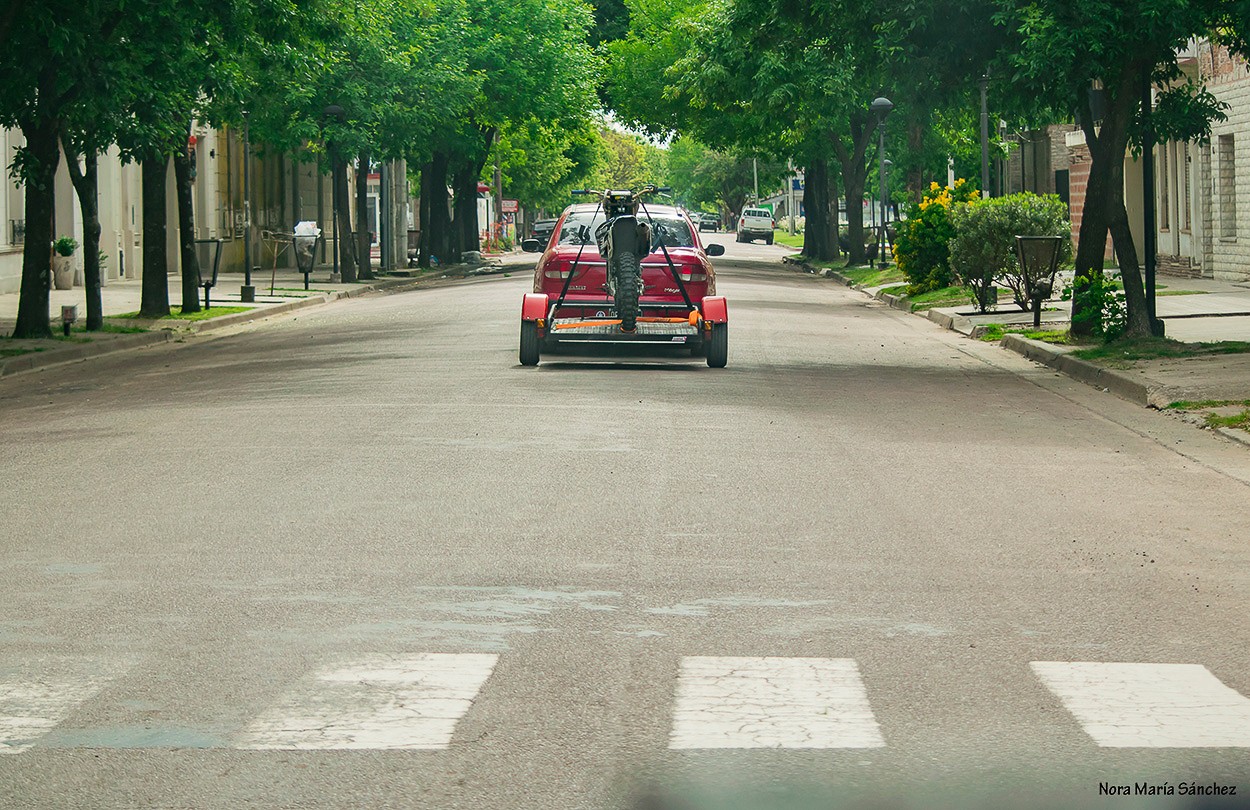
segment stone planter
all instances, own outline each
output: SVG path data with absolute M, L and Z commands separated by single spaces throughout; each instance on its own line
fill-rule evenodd
M 55 290 L 69 290 L 73 288 L 74 276 L 74 265 L 73 256 L 63 256 L 55 253 L 52 260 L 53 283 Z

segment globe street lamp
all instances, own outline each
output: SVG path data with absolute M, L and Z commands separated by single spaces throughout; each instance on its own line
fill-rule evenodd
M 881 212 L 878 255 L 879 267 L 883 269 L 887 266 L 884 253 L 886 242 L 885 217 L 886 207 L 885 151 L 884 146 L 884 122 L 894 106 L 890 100 L 884 97 L 878 97 L 871 102 L 870 110 L 877 119 L 877 123 L 879 135 L 879 179 Z

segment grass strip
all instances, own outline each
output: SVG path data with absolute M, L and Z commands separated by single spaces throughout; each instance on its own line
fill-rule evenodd
M 1186 343 L 1170 339 L 1150 337 L 1150 338 L 1123 339 L 1102 345 L 1077 350 L 1072 354 L 1081 359 L 1096 361 L 1129 362 L 1141 360 L 1194 357 L 1246 353 L 1250 352 L 1250 341 L 1227 341 L 1200 343 Z
M 212 307 L 194 312 L 184 313 L 180 311 L 156 320 L 161 321 L 173 320 L 190 322 L 205 320 L 221 316 L 234 314 L 249 311 L 256 308 L 243 306 L 212 306 Z M 111 319 L 143 319 L 138 311 L 108 316 Z

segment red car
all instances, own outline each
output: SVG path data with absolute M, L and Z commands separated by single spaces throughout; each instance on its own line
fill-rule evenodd
M 603 211 L 593 204 L 579 204 L 568 207 L 561 216 L 536 267 L 533 292 L 525 296 L 522 313 L 520 359 L 523 365 L 537 365 L 542 349 L 560 343 L 645 343 L 689 346 L 692 356 L 706 355 L 708 366 L 722 368 L 727 362 L 727 306 L 724 298 L 715 294 L 715 271 L 708 257 L 725 253 L 722 244 L 701 245 L 696 227 L 682 210 L 666 205 L 648 205 L 637 213 L 640 221 L 651 224 L 652 252 L 642 259 L 641 314 L 634 332 L 623 332 L 606 287 L 606 265 L 596 246 L 595 230 L 603 221 Z M 543 249 L 536 240 L 526 240 L 522 248 L 533 253 Z

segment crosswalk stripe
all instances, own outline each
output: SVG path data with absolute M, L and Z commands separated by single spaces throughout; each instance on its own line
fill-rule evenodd
M 1188 664 L 1067 662 L 1031 662 L 1031 668 L 1101 747 L 1250 747 L 1250 700 L 1224 684 L 1202 665 Z
M 441 749 L 449 746 L 457 722 L 466 714 L 497 662 L 497 654 L 449 654 L 431 653 L 401 657 L 375 657 L 323 670 L 260 717 L 247 729 L 239 747 L 254 749 Z
M 78 705 L 98 692 L 104 684 L 89 678 L 68 679 L 64 678 L 31 679 L 14 677 L 0 681 L 0 755 L 20 753 L 33 745 L 41 737 L 53 728 Z
M 680 664 L 669 749 L 774 748 L 870 748 L 886 745 L 872 712 L 856 661 L 850 659 L 753 657 L 685 657 Z

